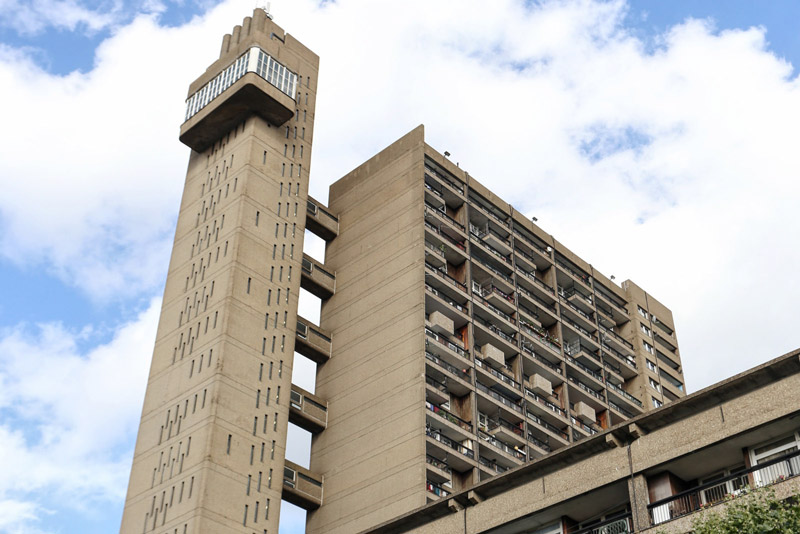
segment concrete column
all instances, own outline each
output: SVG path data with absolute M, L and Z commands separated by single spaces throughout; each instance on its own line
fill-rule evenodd
M 632 511 L 633 527 L 634 531 L 638 532 L 651 526 L 651 521 L 647 507 L 649 499 L 647 483 L 644 475 L 636 475 L 628 480 L 628 489 Z

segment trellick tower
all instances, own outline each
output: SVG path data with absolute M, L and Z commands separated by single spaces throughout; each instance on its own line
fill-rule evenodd
M 303 238 L 309 211 L 308 184 L 319 57 L 275 24 L 264 10 L 258 9 L 223 39 L 220 57 L 190 86 L 185 121 L 179 134 L 182 142 L 192 148 L 186 178 L 121 528 L 121 533 L 278 532 L 280 498 L 293 500 L 283 488 L 310 483 L 321 496 L 321 486 L 310 474 L 284 460 L 291 396 L 297 406 L 307 398 L 310 412 L 318 404 L 311 395 L 290 385 L 297 327 L 298 295 L 301 285 L 324 297 L 326 288 L 312 280 L 313 260 L 303 258 Z

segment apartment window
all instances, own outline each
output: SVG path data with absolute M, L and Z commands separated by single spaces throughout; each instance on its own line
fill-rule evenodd
M 650 328 L 643 324 L 640 324 L 641 331 L 648 336 L 652 337 L 652 332 Z
M 285 175 L 285 167 L 286 167 L 285 163 L 282 163 L 281 174 L 282 177 L 286 176 Z
M 654 408 L 658 408 L 664 405 L 663 404 L 663 403 L 657 399 L 653 397 L 652 399 L 651 397 L 652 403 Z
M 646 359 L 646 364 L 648 369 L 655 372 L 657 370 L 656 365 L 655 363 L 648 359 Z
M 646 319 L 648 315 L 646 310 L 642 307 L 641 306 L 637 306 L 639 315 Z
M 660 392 L 660 384 L 656 382 L 653 378 L 648 378 L 650 387 L 655 390 Z
M 646 351 L 650 354 L 654 356 L 655 352 L 654 346 L 645 341 L 642 341 L 643 346 Z
M 285 157 L 287 156 L 288 146 L 288 144 L 284 144 L 284 148 L 283 155 Z

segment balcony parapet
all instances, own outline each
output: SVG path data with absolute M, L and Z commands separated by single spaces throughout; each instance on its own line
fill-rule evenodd
M 330 333 L 325 331 L 307 319 L 298 316 L 297 322 L 295 344 L 295 350 L 299 353 L 319 364 L 326 362 L 330 359 L 332 342 Z
M 323 501 L 323 477 L 288 460 L 285 460 L 282 495 L 282 499 L 306 510 L 314 510 L 320 507 Z
M 330 212 L 323 204 L 309 196 L 307 201 L 306 220 L 306 228 L 319 237 L 326 241 L 330 241 L 339 235 L 339 221 L 337 216 Z
M 325 266 L 310 256 L 304 253 L 302 260 L 301 287 L 323 300 L 330 298 L 335 293 L 335 275 L 325 268 Z
M 327 425 L 327 402 L 305 390 L 293 384 L 292 385 L 290 402 L 289 421 L 306 430 L 312 433 L 318 433 L 325 429 Z

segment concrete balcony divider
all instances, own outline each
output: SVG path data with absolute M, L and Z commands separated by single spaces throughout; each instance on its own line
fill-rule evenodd
M 331 297 L 335 291 L 335 275 L 326 269 L 324 265 L 305 253 L 303 253 L 302 266 L 301 287 L 305 289 L 319 298 L 325 300 Z
M 440 334 L 453 335 L 455 328 L 453 320 L 442 313 L 435 310 L 434 312 L 430 313 L 429 318 L 430 328 Z
M 575 403 L 574 408 L 578 418 L 585 422 L 594 423 L 596 422 L 596 412 L 592 407 L 582 401 Z
M 306 228 L 319 237 L 326 241 L 331 241 L 338 235 L 339 229 L 339 224 L 338 217 L 332 213 L 321 203 L 309 196 L 307 201 L 306 220 Z
M 330 359 L 331 355 L 331 338 L 330 333 L 325 331 L 310 321 L 298 315 L 295 340 L 295 350 L 299 353 L 319 364 L 324 363 Z
M 312 433 L 318 433 L 325 429 L 327 425 L 327 402 L 305 390 L 293 384 L 292 383 L 289 418 L 290 422 Z
M 316 474 L 286 459 L 284 470 L 282 499 L 306 510 L 313 510 L 318 508 L 322 505 L 323 491 L 323 480 L 322 476 Z

